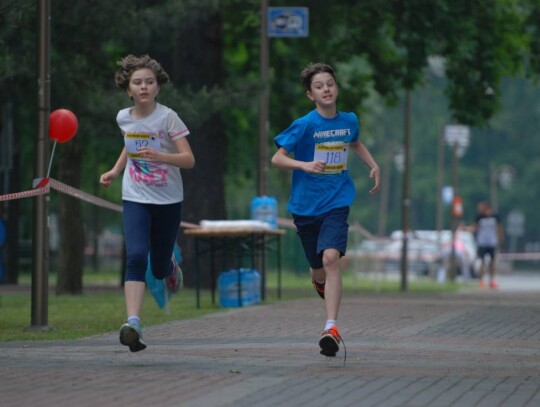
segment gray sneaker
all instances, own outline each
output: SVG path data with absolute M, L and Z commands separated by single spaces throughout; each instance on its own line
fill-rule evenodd
M 119 334 L 120 343 L 123 345 L 128 346 L 131 352 L 136 352 L 144 350 L 147 346 L 142 339 L 142 331 L 140 325 L 126 323 L 121 326 Z

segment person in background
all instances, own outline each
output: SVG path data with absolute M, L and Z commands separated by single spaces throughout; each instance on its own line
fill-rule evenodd
M 489 257 L 489 288 L 498 288 L 495 278 L 496 255 L 497 251 L 502 245 L 504 237 L 503 229 L 498 215 L 494 213 L 489 202 L 483 201 L 477 205 L 477 214 L 472 230 L 476 238 L 477 250 L 477 256 L 480 261 L 480 265 L 478 277 L 480 286 L 485 288 L 486 284 L 483 279 L 486 262 L 486 257 Z
M 145 277 L 149 257 L 153 275 L 158 279 L 166 279 L 167 288 L 174 293 L 180 289 L 183 277 L 173 253 L 181 218 L 184 195 L 180 170 L 194 167 L 195 160 L 187 138 L 189 130 L 175 111 L 157 102 L 160 86 L 169 81 L 169 77 L 158 62 L 146 55 L 140 57 L 129 55 L 117 62 L 119 68 L 115 75 L 116 86 L 125 90 L 134 104 L 119 111 L 116 119 L 124 140 L 124 146 L 113 168 L 100 176 L 100 183 L 106 187 L 123 172 L 122 192 L 124 237 L 127 255 L 124 290 L 127 314 L 127 322 L 120 327 L 120 342 L 134 352 L 147 348 L 142 336 L 141 313 L 145 289 Z
M 277 150 L 271 161 L 275 167 L 292 170 L 292 185 L 288 208 L 291 213 L 309 265 L 313 284 L 319 296 L 325 300 L 326 322 L 319 341 L 320 353 L 326 356 L 335 356 L 342 339 L 336 324 L 342 293 L 342 282 L 340 268 L 340 258 L 345 255 L 347 245 L 349 208 L 355 197 L 355 188 L 347 167 L 348 151 L 354 152 L 370 169 L 370 176 L 375 183 L 369 194 L 375 195 L 380 188 L 380 169 L 367 148 L 359 141 L 359 127 L 357 114 L 338 111 L 336 105 L 338 90 L 334 69 L 326 63 L 311 63 L 301 73 L 300 78 L 304 86 L 308 99 L 314 103 L 315 108 L 294 122 L 274 139 Z

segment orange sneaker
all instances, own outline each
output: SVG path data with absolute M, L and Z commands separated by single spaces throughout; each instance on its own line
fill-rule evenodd
M 482 280 L 480 280 L 479 285 L 481 288 L 485 288 L 486 286 L 485 282 Z
M 319 345 L 321 349 L 320 352 L 323 355 L 331 357 L 334 357 L 339 350 L 339 345 L 342 340 L 338 328 L 335 326 L 327 330 L 323 331 L 322 336 L 319 342 Z
M 494 281 L 491 281 L 489 287 L 490 285 L 490 288 L 494 289 L 498 288 L 498 283 Z
M 323 299 L 325 298 L 325 282 L 321 283 L 319 283 L 313 279 L 312 278 L 312 283 L 314 286 L 318 295 Z

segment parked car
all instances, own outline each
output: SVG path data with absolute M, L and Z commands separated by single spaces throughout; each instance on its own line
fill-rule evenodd
M 469 230 L 457 229 L 455 239 L 456 275 L 462 275 L 466 277 L 474 277 L 476 274 L 475 266 L 476 252 L 476 242 L 473 234 Z M 437 245 L 438 260 L 439 266 L 448 267 L 450 260 L 452 249 L 452 231 L 448 230 L 443 230 L 439 232 L 434 230 L 416 230 L 411 233 L 411 240 L 418 239 L 424 241 L 429 240 Z M 391 234 L 392 239 L 402 239 L 402 231 L 396 231 Z
M 440 251 L 436 242 L 428 239 L 422 239 L 414 237 L 409 237 L 407 244 L 407 259 L 408 271 L 413 272 L 418 275 L 424 276 L 431 275 L 436 272 L 438 262 L 440 258 Z M 393 239 L 389 246 L 388 244 L 385 262 L 385 271 L 397 271 L 401 270 L 401 263 L 403 248 L 403 238 Z

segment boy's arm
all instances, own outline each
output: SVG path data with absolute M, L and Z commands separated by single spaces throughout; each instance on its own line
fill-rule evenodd
M 370 178 L 374 179 L 374 186 L 370 189 L 369 193 L 372 195 L 376 194 L 380 188 L 380 170 L 378 165 L 368 150 L 360 141 L 350 143 L 350 146 L 361 159 L 370 169 Z
M 274 155 L 271 160 L 272 165 L 278 168 L 284 169 L 299 170 L 310 173 L 314 173 L 318 174 L 323 172 L 326 164 L 322 161 L 318 161 L 306 162 L 293 159 L 289 156 L 287 151 L 281 146 Z

